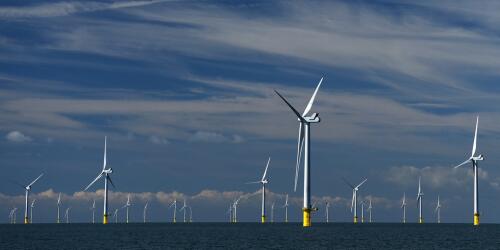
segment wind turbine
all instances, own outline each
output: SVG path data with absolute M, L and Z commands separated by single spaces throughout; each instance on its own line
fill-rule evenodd
M 126 208 L 126 223 L 129 223 L 129 208 L 131 205 L 130 199 L 130 195 L 129 193 L 127 197 L 127 201 L 126 204 L 121 208 Z
M 325 207 L 326 218 L 326 222 L 329 223 L 329 212 L 330 204 L 327 200 L 326 202 Z
M 65 212 L 65 215 L 66 223 L 69 223 L 69 212 L 71 208 L 72 207 L 68 207 Z
M 419 176 L 419 182 L 417 198 L 418 205 L 419 211 L 419 223 L 423 223 L 422 208 L 422 198 L 424 194 L 423 193 L 421 189 L 421 179 Z
M 403 210 L 403 221 L 401 222 L 406 223 L 406 205 L 407 207 L 405 192 L 404 195 L 402 199 L 402 202 L 401 207 Z
M 192 223 L 192 207 L 190 206 L 186 207 L 189 208 L 190 213 L 189 222 L 190 223 Z
M 149 201 L 147 201 L 144 207 L 143 214 L 143 222 L 146 223 L 146 215 Z
M 115 223 L 118 223 L 118 210 L 120 209 L 115 209 L 113 216 L 115 220 Z
M 274 214 L 275 202 L 273 202 L 271 206 L 271 223 L 275 222 L 274 221 Z
M 177 206 L 177 202 L 175 198 L 174 200 L 169 207 L 170 209 L 173 205 L 174 208 L 173 213 L 173 223 L 176 223 L 176 216 Z
M 437 205 L 435 209 L 435 212 L 437 212 L 437 223 L 441 223 L 440 213 L 441 207 L 439 196 L 438 195 L 437 204 Z
M 113 172 L 111 168 L 106 169 L 107 160 L 106 159 L 107 138 L 105 136 L 104 154 L 103 167 L 100 174 L 83 190 L 85 191 L 89 188 L 98 180 L 102 177 L 104 176 L 104 201 L 103 220 L 103 224 L 108 224 L 108 181 L 114 187 L 115 187 L 109 175 Z
M 266 191 L 265 187 L 268 182 L 268 179 L 266 178 L 267 172 L 271 158 L 269 157 L 264 173 L 260 181 L 246 183 L 249 184 L 254 184 L 258 183 L 262 184 L 262 194 L 261 213 L 261 223 L 265 223 L 266 222 L 265 207 L 265 191 Z
M 92 222 L 94 225 L 95 221 L 95 211 L 96 207 L 95 204 L 95 200 L 94 198 L 93 203 L 91 208 L 92 212 Z
M 61 193 L 59 193 L 57 201 L 57 223 L 60 223 L 60 214 L 61 198 Z
M 304 147 L 304 184 L 303 207 L 303 227 L 307 227 L 311 226 L 311 214 L 312 208 L 311 209 L 310 177 L 310 123 L 320 123 L 320 118 L 318 113 L 313 113 L 309 116 L 308 114 L 311 109 L 320 86 L 324 78 L 321 78 L 302 115 L 279 93 L 275 90 L 276 94 L 282 99 L 298 118 L 299 124 L 299 133 L 297 147 L 297 156 L 295 176 L 295 181 L 294 190 L 296 192 L 299 168 L 301 158 L 302 150 Z
M 229 204 L 229 208 L 226 213 L 227 214 L 229 214 L 229 222 L 231 223 L 233 219 L 232 208 L 232 203 Z
M 288 194 L 286 194 L 286 198 L 285 203 L 283 207 L 285 208 L 285 223 L 288 223 L 288 205 L 289 207 L 288 198 Z
M 179 211 L 183 211 L 184 212 L 183 215 L 183 222 L 186 223 L 186 210 L 187 204 L 186 206 L 186 201 L 184 198 L 184 202 L 182 207 L 181 207 Z
M 237 221 L 237 207 L 241 198 L 243 197 L 241 195 L 233 204 L 233 215 L 234 217 L 233 222 L 236 223 Z
M 357 211 L 357 191 L 359 190 L 360 186 L 364 184 L 367 180 L 367 179 L 364 180 L 356 186 L 354 186 L 347 181 L 346 179 L 342 178 L 346 184 L 352 188 L 353 192 L 351 204 L 351 212 L 353 212 L 354 216 L 354 223 L 356 223 L 358 222 Z
M 33 211 L 36 199 L 33 199 L 33 200 L 30 207 L 31 208 L 30 211 L 30 217 L 31 221 L 29 222 L 33 223 Z
M 44 174 L 42 173 L 34 180 L 29 184 L 26 186 L 25 186 L 18 184 L 20 186 L 24 189 L 25 189 L 25 209 L 24 220 L 24 224 L 28 224 L 30 223 L 29 210 L 29 195 L 31 188 L 32 185 L 41 178 Z
M 364 223 L 364 205 L 365 203 L 362 199 L 361 204 L 361 223 Z
M 478 161 L 480 161 L 484 160 L 484 156 L 481 154 L 475 157 L 477 145 L 477 140 L 478 124 L 479 116 L 477 116 L 475 132 L 473 144 L 472 153 L 469 159 L 468 159 L 462 163 L 454 167 L 455 169 L 471 161 L 474 174 L 474 220 L 473 225 L 478 226 L 480 222 L 479 219 L 480 215 L 478 209 L 479 209 L 478 198 Z
M 17 217 L 16 219 L 16 217 L 17 209 L 16 207 L 14 208 L 10 211 L 10 215 L 9 216 L 11 224 L 16 224 Z
M 369 222 L 372 223 L 372 207 L 373 209 L 372 205 L 372 201 L 370 197 L 369 202 L 369 207 L 367 209 L 369 213 Z

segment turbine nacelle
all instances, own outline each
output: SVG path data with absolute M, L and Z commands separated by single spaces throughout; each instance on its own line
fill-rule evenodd
M 107 169 L 103 170 L 103 172 L 101 173 L 110 174 L 113 172 L 112 168 Z
M 484 160 L 484 157 L 481 153 L 479 156 L 475 157 L 471 157 L 471 160 L 474 161 L 480 161 Z

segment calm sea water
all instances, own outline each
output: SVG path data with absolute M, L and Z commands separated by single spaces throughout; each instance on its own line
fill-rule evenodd
M 284 224 L 280 223 L 262 225 L 255 223 L 213 223 L 171 224 L 151 223 L 149 224 L 111 224 L 107 225 L 95 224 L 66 224 L 0 225 L 0 249 L 166 249 L 321 249 L 500 249 L 500 225 L 482 225 L 478 228 L 474 228 L 469 224 L 389 224 L 380 223 L 356 225 L 345 223 L 315 224 L 312 228 L 304 229 L 297 223 Z

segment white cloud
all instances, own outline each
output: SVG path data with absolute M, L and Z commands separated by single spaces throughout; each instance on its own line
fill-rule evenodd
M 18 131 L 11 131 L 6 135 L 6 139 L 12 142 L 16 142 L 20 143 L 24 142 L 28 142 L 32 141 L 32 138 Z
M 151 137 L 150 135 L 149 141 L 155 144 L 162 144 L 167 145 L 165 144 L 170 144 L 169 140 L 168 140 L 165 138 L 159 136 L 153 135 Z
M 192 135 L 190 136 L 189 141 L 194 142 L 200 142 L 221 143 L 229 142 L 233 143 L 239 143 L 244 142 L 244 140 L 242 136 L 236 135 L 229 137 L 219 133 L 206 131 L 197 131 Z

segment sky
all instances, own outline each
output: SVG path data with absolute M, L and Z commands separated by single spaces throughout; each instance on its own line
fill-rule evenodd
M 260 221 L 259 186 L 244 183 L 259 180 L 270 156 L 268 210 L 275 203 L 275 221 L 283 220 L 284 195 L 291 196 L 290 220 L 301 220 L 302 184 L 293 192 L 298 123 L 295 116 L 272 90 L 278 90 L 300 111 L 304 109 L 319 80 L 324 79 L 311 112 L 320 113 L 321 122 L 312 125 L 311 172 L 313 200 L 319 208 L 312 222 L 323 222 L 325 201 L 331 202 L 330 215 L 331 221 L 351 221 L 351 189 L 340 179 L 345 178 L 354 184 L 368 178 L 359 193 L 360 201 L 372 199 L 374 221 L 397 222 L 401 220 L 401 198 L 405 192 L 408 199 L 408 221 L 417 221 L 416 199 L 418 178 L 422 177 L 424 221 L 436 221 L 435 206 L 439 194 L 442 205 L 442 222 L 472 223 L 472 167 L 452 168 L 470 156 L 476 116 L 479 116 L 478 151 L 486 156 L 479 166 L 480 212 L 484 223 L 499 223 L 500 170 L 496 166 L 500 159 L 496 150 L 500 145 L 500 84 L 500 54 L 499 3 L 491 1 L 170 1 L 7 1 L 0 3 L 0 168 L 0 222 L 8 222 L 9 210 L 18 206 L 18 222 L 23 217 L 24 191 L 16 183 L 27 184 L 40 174 L 45 174 L 32 188 L 32 198 L 36 198 L 33 222 L 55 222 L 57 194 L 62 193 L 62 208 L 71 207 L 71 222 L 89 222 L 91 201 L 96 198 L 97 214 L 102 214 L 102 180 L 83 193 L 83 189 L 99 174 L 103 159 L 104 136 L 108 138 L 108 166 L 113 168 L 110 210 L 124 206 L 128 194 L 132 196 L 131 220 L 141 221 L 144 203 L 149 202 L 149 221 L 170 222 L 173 212 L 168 207 L 174 199 L 185 200 L 193 208 L 193 221 L 228 221 L 228 205 L 237 197 L 244 196 L 238 208 L 239 221 Z

